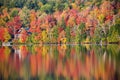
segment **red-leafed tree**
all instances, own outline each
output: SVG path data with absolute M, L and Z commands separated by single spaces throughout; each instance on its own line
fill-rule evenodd
M 4 28 L 0 28 L 0 41 L 2 41 L 3 43 L 4 39 L 4 32 L 5 32 Z
M 113 20 L 113 15 L 107 15 L 106 18 L 106 20 L 111 21 Z
M 8 28 L 9 28 L 9 32 L 12 34 L 14 34 L 14 38 L 16 38 L 15 34 L 17 34 L 17 33 L 21 27 L 22 25 L 21 21 L 19 16 L 15 16 L 11 22 L 10 20 L 7 24 Z
M 41 32 L 40 26 L 41 24 L 41 19 L 38 18 L 36 22 L 36 27 L 37 25 L 36 32 L 39 33 Z
M 79 15 L 77 15 L 76 20 L 77 21 L 75 21 L 78 26 L 81 22 L 81 16 Z

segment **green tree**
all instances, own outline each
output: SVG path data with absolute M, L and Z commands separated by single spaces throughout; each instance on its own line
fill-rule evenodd
M 70 40 L 71 38 L 70 31 L 70 27 L 68 25 L 65 30 L 66 34 L 67 41 L 68 43 L 72 40 Z
M 13 8 L 16 7 L 21 8 L 26 4 L 26 0 L 0 0 L 0 4 L 1 6 L 5 6 L 9 8 Z
M 53 12 L 53 8 L 52 5 L 48 4 L 44 4 L 46 5 L 41 6 L 40 10 L 47 13 L 48 14 L 49 14 Z
M 109 31 L 108 36 L 107 38 L 108 42 L 118 42 L 120 39 L 120 19 L 118 17 L 115 21 L 115 24 L 111 26 Z
M 63 11 L 65 7 L 65 5 L 60 3 L 56 3 L 55 8 L 55 9 L 59 11 Z
M 30 19 L 29 18 L 30 10 L 25 6 L 24 6 L 21 11 L 20 11 L 18 15 L 19 15 L 21 20 L 22 20 L 22 27 L 29 27 Z
M 75 42 L 76 43 L 80 43 L 81 38 L 80 35 L 79 31 L 76 31 Z
M 38 42 L 35 40 L 35 38 L 36 34 L 34 33 L 32 33 L 29 37 L 29 42 L 36 43 Z
M 56 27 L 53 27 L 53 37 L 57 43 L 58 33 L 59 35 L 58 30 L 58 26 L 54 26 Z
M 28 0 L 26 3 L 27 8 L 30 9 L 35 9 L 35 10 L 39 9 L 38 2 L 37 0 Z
M 40 2 L 42 2 L 44 4 L 48 3 L 47 2 L 47 0 L 40 0 Z
M 15 5 L 15 7 L 22 8 L 25 6 L 26 2 L 26 0 L 16 0 Z
M 116 31 L 118 31 L 119 36 L 120 34 L 120 18 L 117 18 L 115 22 L 115 26 L 114 26 Z
M 10 12 L 10 16 L 13 17 L 17 16 L 19 11 L 17 11 L 19 10 L 15 8 L 11 10 L 13 11 Z
M 93 42 L 97 42 L 97 43 L 101 41 L 102 39 L 102 35 L 103 31 L 102 33 L 102 28 L 98 26 L 95 28 L 95 30 L 94 35 L 92 39 Z
M 77 28 L 77 32 L 78 30 L 77 34 L 80 34 L 77 36 L 81 38 L 79 39 L 77 40 L 81 42 L 86 39 L 87 35 L 85 31 L 84 32 L 85 28 L 85 23 L 81 23 Z
M 63 16 L 62 18 L 61 25 L 60 25 L 64 30 L 66 27 L 65 21 Z
M 82 32 L 85 28 L 85 23 L 81 23 L 77 28 L 79 29 L 77 29 L 82 35 Z

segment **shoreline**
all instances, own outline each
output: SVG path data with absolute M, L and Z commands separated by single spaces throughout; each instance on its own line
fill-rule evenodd
M 34 45 L 120 45 L 120 42 L 115 42 L 101 43 L 96 43 L 88 42 L 74 43 L 18 43 L 6 42 L 7 43 L 4 42 L 0 44 L 0 46 L 7 46 L 20 45 L 29 45 L 27 46 Z

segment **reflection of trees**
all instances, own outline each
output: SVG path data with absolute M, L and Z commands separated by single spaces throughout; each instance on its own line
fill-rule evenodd
M 14 47 L 14 49 L 16 49 L 20 50 L 20 53 L 16 54 L 16 53 L 5 54 L 5 49 L 10 50 L 10 48 L 3 48 L 5 47 L 0 48 L 0 51 L 4 52 L 0 54 L 1 55 L 5 56 L 3 57 L 0 56 L 0 65 L 3 65 L 1 66 L 0 67 L 0 74 L 4 75 L 3 76 L 3 78 L 9 78 L 6 76 L 10 76 L 12 80 L 13 79 L 15 78 L 16 79 L 20 78 L 25 79 L 48 79 L 46 78 L 55 79 L 78 79 L 84 79 L 82 78 L 88 79 L 88 80 L 92 78 L 97 79 L 109 80 L 114 79 L 115 71 L 115 58 L 114 59 L 112 55 L 113 55 L 114 51 L 116 51 L 114 55 L 114 57 L 116 56 L 119 51 L 120 53 L 120 49 L 119 49 L 116 47 L 115 46 L 116 50 L 113 49 L 109 46 L 107 46 L 107 51 L 106 48 L 97 46 L 91 47 L 88 52 L 87 48 L 80 46 L 82 45 L 75 47 L 77 46 L 63 45 L 56 46 L 52 45 L 50 46 L 44 45 L 46 46 L 40 45 L 36 45 L 32 46 L 35 49 L 31 49 L 34 51 L 29 51 L 27 46 Z M 49 50 L 51 46 L 52 48 L 53 49 Z M 105 51 L 106 51 L 106 54 L 104 56 Z M 21 56 L 21 57 L 19 56 L 20 54 Z M 5 71 L 7 70 L 8 72 Z M 104 49 L 106 50 L 102 50 Z M 102 52 L 103 54 L 101 54 Z M 7 67 L 8 66 L 10 67 Z M 110 71 L 112 72 L 109 72 Z

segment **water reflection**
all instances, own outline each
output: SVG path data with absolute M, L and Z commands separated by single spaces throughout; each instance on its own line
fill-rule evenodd
M 120 64 L 119 60 L 120 56 L 120 46 L 116 45 L 101 46 L 91 45 L 82 45 L 84 46 L 78 45 L 36 45 L 28 46 L 22 45 L 22 46 L 2 47 L 0 47 L 0 80 L 7 79 L 14 80 L 18 79 L 27 80 L 36 80 L 34 79 L 41 80 L 66 80 L 92 80 L 90 79 L 95 80 L 101 79 L 104 80 L 115 80 L 120 79 Z

